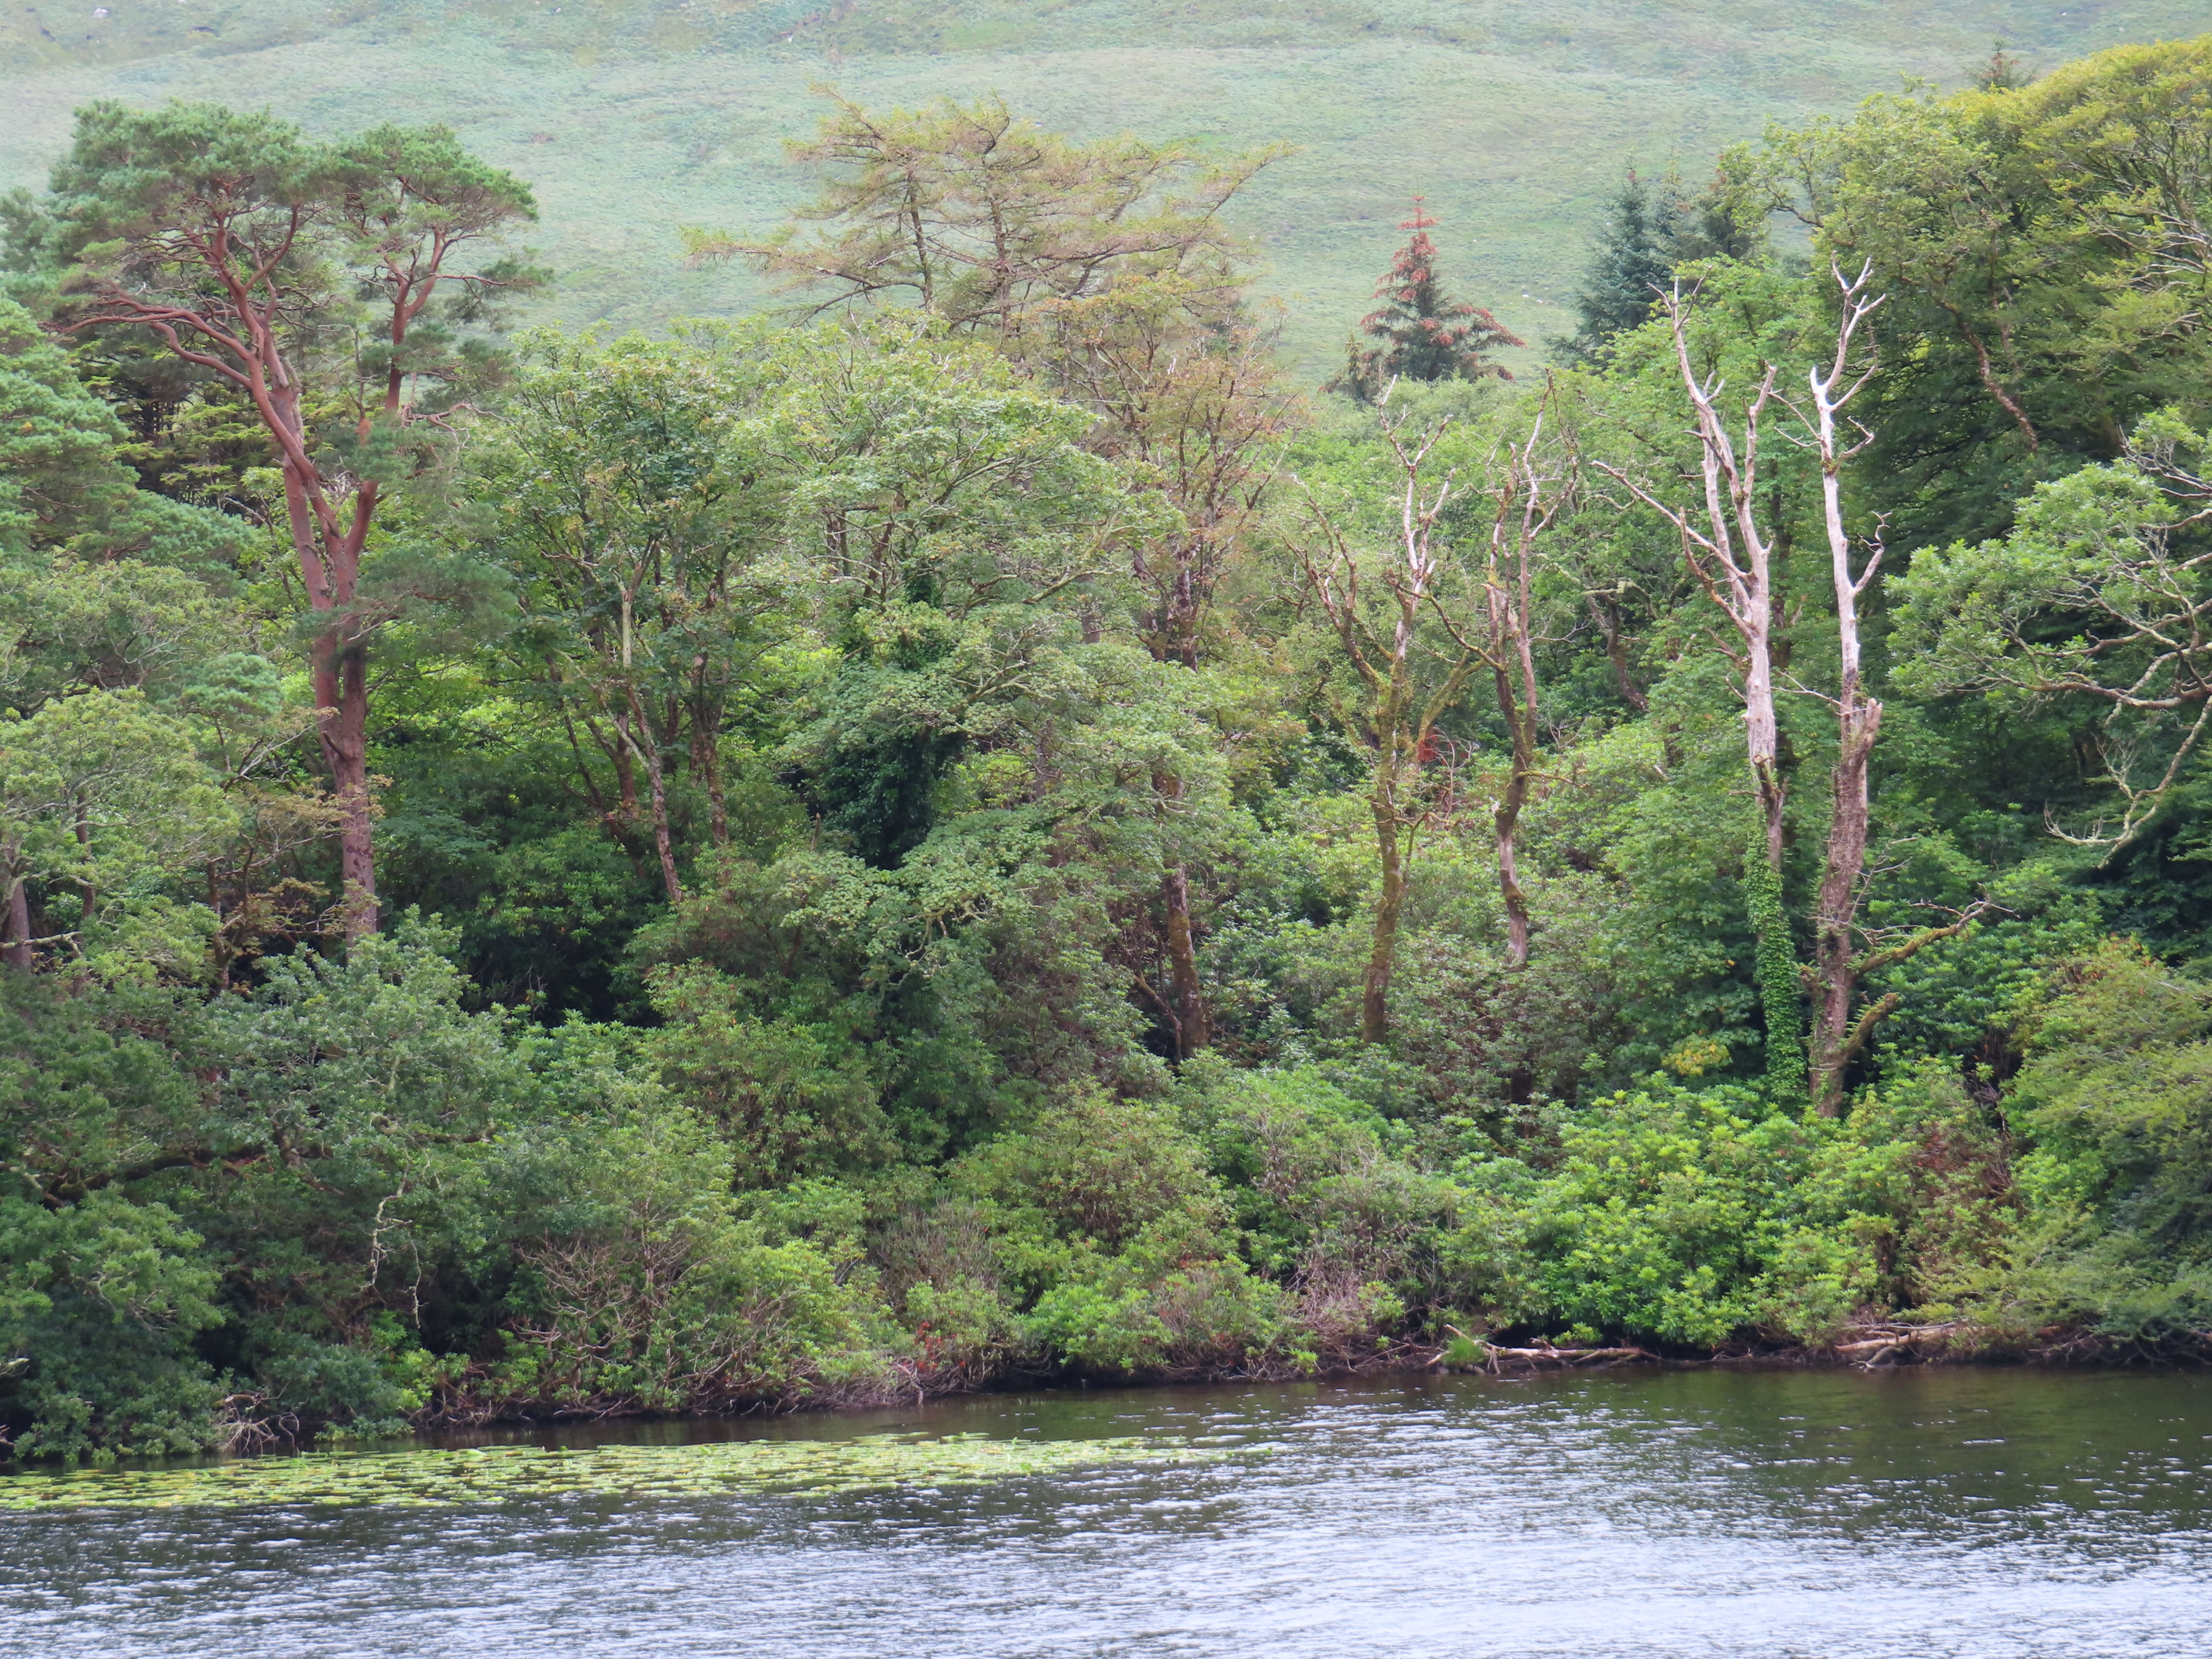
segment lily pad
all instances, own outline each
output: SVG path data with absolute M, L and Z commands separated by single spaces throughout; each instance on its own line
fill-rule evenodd
M 679 1444 L 614 1443 L 574 1449 L 517 1444 L 380 1454 L 340 1453 L 248 1458 L 194 1467 L 94 1469 L 0 1476 L 0 1511 L 84 1507 L 149 1508 L 295 1505 L 459 1505 L 577 1495 L 701 1496 L 791 1492 L 860 1492 L 956 1486 L 1118 1464 L 1197 1462 L 1222 1455 L 1171 1437 L 1147 1437 L 1048 1442 L 963 1435 L 933 1438 L 886 1434 L 847 1440 L 761 1439 Z

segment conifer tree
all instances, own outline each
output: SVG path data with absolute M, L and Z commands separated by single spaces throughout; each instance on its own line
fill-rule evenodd
M 1663 188 L 1655 193 L 1632 167 L 1611 206 L 1575 302 L 1579 325 L 1574 334 L 1553 343 L 1556 354 L 1569 360 L 1589 361 L 1613 335 L 1638 327 L 1651 315 L 1658 295 L 1668 283 L 1676 258 L 1675 245 L 1681 231 L 1682 207 L 1673 191 Z
M 249 404 L 276 454 L 301 588 L 317 622 L 308 646 L 321 746 L 342 816 L 339 837 L 349 939 L 377 927 L 368 725 L 370 638 L 422 596 L 415 577 L 380 594 L 361 582 L 379 507 L 420 464 L 422 444 L 467 393 L 499 378 L 500 358 L 477 337 L 502 300 L 539 286 L 544 273 L 489 250 L 537 215 L 528 187 L 471 155 L 445 127 L 380 127 L 326 147 L 269 115 L 242 115 L 217 104 L 175 104 L 149 112 L 106 100 L 80 108 L 71 151 L 56 167 L 46 221 L 10 207 L 9 240 L 47 258 L 58 289 L 58 330 L 121 337 L 208 374 Z
M 1437 249 L 1426 233 L 1438 222 L 1425 214 L 1422 198 L 1416 197 L 1414 215 L 1398 227 L 1413 234 L 1395 257 L 1391 271 L 1377 283 L 1375 296 L 1384 302 L 1364 318 L 1348 343 L 1346 370 L 1328 386 L 1370 403 L 1395 379 L 1434 381 L 1452 379 L 1511 378 L 1510 370 L 1486 359 L 1497 348 L 1525 344 L 1499 324 L 1488 310 L 1448 296 L 1437 273 Z M 1377 343 L 1363 349 L 1360 335 Z
M 1985 92 L 2016 90 L 2032 84 L 2037 77 L 2020 58 L 2008 50 L 2008 44 L 2001 35 L 1994 42 L 1990 58 L 1984 63 L 1974 67 L 1971 73 L 1971 84 L 1978 90 Z
M 1649 320 L 1677 267 L 1690 261 L 1717 258 L 1747 260 L 1760 251 L 1761 234 L 1742 224 L 1725 179 L 1717 179 L 1697 198 L 1686 198 L 1676 175 L 1650 185 L 1631 167 L 1609 209 L 1574 303 L 1579 318 L 1575 333 L 1549 342 L 1553 356 L 1565 362 L 1592 362 L 1610 339 Z

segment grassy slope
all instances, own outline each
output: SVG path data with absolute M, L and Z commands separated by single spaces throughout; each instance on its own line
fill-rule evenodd
M 1590 225 L 1625 161 L 1696 169 L 1720 143 L 1895 87 L 1901 73 L 1954 83 L 2002 32 L 2031 63 L 2049 65 L 2115 41 L 2179 36 L 2204 27 L 2203 5 L 2174 0 L 2033 8 L 1970 0 L 413 0 L 294 4 L 271 0 L 0 0 L 0 187 L 37 183 L 65 139 L 71 106 L 95 95 L 149 104 L 175 95 L 266 106 L 325 133 L 386 119 L 447 121 L 482 153 L 536 183 L 544 213 L 540 246 L 564 275 L 555 317 L 626 326 L 748 307 L 760 298 L 744 276 L 679 270 L 675 228 L 680 222 L 763 230 L 808 186 L 781 159 L 779 142 L 811 127 L 811 83 L 827 82 L 865 102 L 907 103 L 991 90 L 1064 129 L 1195 137 L 1226 150 L 1280 139 L 1299 147 L 1251 192 L 1243 222 L 1266 238 L 1291 348 L 1310 368 L 1327 366 L 1394 246 L 1407 195 L 1422 191 L 1445 222 L 1439 238 L 1459 286 L 1533 343 L 1559 331 Z

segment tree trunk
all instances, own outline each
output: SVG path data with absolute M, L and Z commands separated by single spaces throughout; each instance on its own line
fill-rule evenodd
M 27 973 L 33 970 L 32 933 L 26 878 L 18 872 L 10 877 L 8 893 L 6 943 L 0 949 L 0 959 Z M 8 848 L 11 860 L 17 849 Z
M 1170 975 L 1171 1016 L 1176 1024 L 1178 1061 L 1210 1045 L 1210 1024 L 1195 962 L 1194 937 L 1189 915 L 1189 887 L 1187 866 L 1179 861 L 1170 864 L 1163 876 L 1161 893 L 1165 921 L 1164 940 Z M 1154 774 L 1154 787 L 1164 804 L 1164 811 L 1172 813 L 1183 794 L 1182 779 L 1161 770 Z
M 1880 568 L 1882 550 L 1876 544 L 1862 574 L 1854 578 L 1841 498 L 1837 413 L 1865 383 L 1865 374 L 1850 380 L 1850 346 L 1856 325 L 1873 307 L 1861 298 L 1867 276 L 1863 271 L 1857 283 L 1843 284 L 1843 313 L 1835 358 L 1826 376 L 1815 370 L 1809 380 L 1821 463 L 1824 522 L 1830 550 L 1839 648 L 1837 707 L 1839 746 L 1832 781 L 1831 820 L 1815 914 L 1814 969 L 1816 1006 L 1807 1081 L 1815 1112 L 1826 1118 L 1842 1114 L 1847 1070 L 1873 1028 L 1896 1002 L 1886 998 L 1854 1025 L 1853 1014 L 1860 968 L 1856 924 L 1869 830 L 1869 771 L 1884 709 L 1880 701 L 1863 696 L 1862 647 L 1856 599 Z
M 1649 696 L 1636 684 L 1628 661 L 1626 640 L 1617 608 L 1593 594 L 1588 602 L 1605 641 L 1607 659 L 1619 692 L 1633 713 L 1642 715 L 1649 713 Z
M 711 840 L 715 846 L 726 846 L 730 839 L 726 794 L 718 744 L 709 744 L 706 776 L 709 810 L 709 833 Z
M 1175 658 L 1186 667 L 1195 669 L 1198 657 L 1199 603 L 1194 565 L 1200 554 L 1194 538 L 1177 538 L 1176 572 L 1170 608 L 1171 639 Z
M 1765 819 L 1754 811 L 1744 854 L 1743 887 L 1747 915 L 1754 936 L 1754 969 L 1765 1029 L 1765 1078 L 1771 1099 L 1778 1103 L 1796 1101 L 1803 1091 L 1806 1066 L 1802 1028 L 1803 998 L 1795 945 L 1784 902 L 1781 871 L 1766 859 L 1767 836 Z
M 1774 702 L 1770 636 L 1761 629 L 1747 637 L 1745 685 L 1747 746 L 1747 757 L 1763 821 L 1765 860 L 1778 873 L 1784 862 L 1786 787 L 1778 766 L 1778 728 Z
M 1856 915 L 1869 825 L 1869 766 L 1882 712 L 1879 702 L 1853 700 L 1842 710 L 1842 747 L 1834 776 L 1832 817 L 1816 911 L 1815 963 L 1817 1005 L 1808 1083 L 1813 1103 L 1820 1116 L 1836 1117 L 1842 1110 L 1845 1073 L 1852 1058 L 1852 1012 L 1857 989 Z
M 317 636 L 310 648 L 313 687 L 320 716 L 317 734 L 339 809 L 343 934 L 349 943 L 378 927 L 373 838 L 373 815 L 366 757 L 368 700 L 366 648 L 341 640 L 340 623 Z M 310 502 L 309 478 L 289 453 L 283 465 L 289 526 L 310 606 L 325 617 L 340 617 L 354 598 L 354 549 L 349 544 L 329 544 L 330 527 Z M 297 441 L 302 434 L 295 390 L 286 387 L 272 398 L 272 411 L 283 429 Z M 363 531 L 374 499 L 365 483 L 356 507 L 357 528 Z
M 1778 731 L 1773 697 L 1771 614 L 1761 591 L 1753 625 L 1741 629 L 1746 646 L 1745 699 L 1747 757 L 1757 805 L 1753 838 L 1745 853 L 1747 899 L 1754 935 L 1755 966 L 1765 1031 L 1765 1049 L 1769 1093 L 1777 1100 L 1796 1101 L 1802 1097 L 1804 1073 L 1803 1000 L 1794 939 L 1788 919 L 1784 890 L 1785 783 L 1778 764 Z M 1766 586 L 1763 569 L 1759 588 Z
M 1778 763 L 1778 734 L 1773 695 L 1774 647 L 1780 605 L 1773 577 L 1778 550 L 1758 524 L 1758 452 L 1764 412 L 1773 395 L 1774 369 L 1771 365 L 1744 410 L 1741 457 L 1712 400 L 1721 383 L 1701 379 L 1693 366 L 1685 330 L 1686 307 L 1679 294 L 1663 299 L 1672 327 L 1679 373 L 1693 409 L 1700 444 L 1705 530 L 1697 528 L 1690 512 L 1672 507 L 1618 468 L 1605 469 L 1677 527 L 1689 566 L 1729 619 L 1742 642 L 1747 754 L 1763 816 L 1767 863 L 1777 871 L 1781 867 L 1785 789 Z
M 1166 946 L 1179 1061 L 1210 1045 L 1209 1020 L 1195 963 L 1194 938 L 1189 915 L 1188 879 L 1185 866 L 1170 866 L 1164 879 L 1162 896 L 1166 914 Z
M 729 838 L 726 803 L 719 745 L 720 708 L 719 702 L 708 698 L 694 714 L 690 749 L 691 771 L 704 782 L 708 801 L 710 839 L 715 846 L 726 845 Z
M 1492 816 L 1500 890 L 1507 921 L 1509 967 L 1524 969 L 1529 958 L 1531 927 L 1527 899 L 1517 877 L 1517 822 L 1528 795 L 1535 763 L 1534 712 L 1518 705 L 1509 675 L 1501 669 L 1495 673 L 1499 707 L 1511 735 L 1511 759 L 1508 781 Z
M 634 760 L 636 746 L 632 730 L 631 716 L 627 709 L 617 709 L 611 716 L 617 731 L 617 740 L 613 747 L 613 759 L 617 775 L 618 811 L 625 824 L 635 825 L 642 818 L 637 791 Z
M 1370 951 L 1363 985 L 1361 1032 L 1364 1042 L 1386 1040 L 1395 941 L 1406 895 L 1405 848 L 1401 838 L 1409 822 L 1403 807 L 1418 792 L 1419 775 L 1437 719 L 1456 705 L 1480 658 L 1462 637 L 1456 662 L 1416 705 L 1413 656 L 1417 630 L 1440 565 L 1433 532 L 1453 489 L 1449 477 L 1431 494 L 1422 483 L 1422 467 L 1444 427 L 1438 424 L 1413 446 L 1401 441 L 1399 426 L 1385 422 L 1382 434 L 1398 460 L 1403 482 L 1400 505 L 1402 562 L 1384 566 L 1382 578 L 1395 613 L 1387 631 L 1361 612 L 1358 562 L 1341 534 L 1316 505 L 1316 521 L 1328 550 L 1326 567 L 1306 554 L 1306 578 L 1371 700 L 1360 724 L 1376 754 L 1369 799 L 1376 835 L 1381 885 L 1373 913 Z
M 314 688 L 319 707 L 332 711 L 322 720 L 318 733 L 340 811 L 341 876 L 343 885 L 343 937 L 349 942 L 377 929 L 379 920 L 373 852 L 373 803 L 365 755 L 368 704 L 366 652 L 360 647 L 340 647 L 334 635 L 325 635 L 314 645 Z
M 1607 469 L 1677 527 L 1689 567 L 1729 618 L 1741 642 L 1746 753 L 1757 806 L 1744 854 L 1743 891 L 1755 939 L 1758 987 L 1765 1022 L 1768 1086 L 1775 1097 L 1794 1099 L 1803 1092 L 1802 993 L 1782 890 L 1786 797 L 1774 696 L 1775 643 L 1782 613 L 1773 572 L 1784 544 L 1780 531 L 1771 539 L 1758 524 L 1758 459 L 1764 412 L 1772 398 L 1776 370 L 1771 363 L 1743 411 L 1741 455 L 1714 404 L 1721 380 L 1700 377 L 1692 362 L 1685 327 L 1688 307 L 1678 291 L 1662 300 L 1671 326 L 1679 374 L 1692 407 L 1700 442 L 1705 528 L 1698 528 L 1691 511 L 1673 507 L 1621 471 Z M 1787 526 L 1776 502 L 1775 522 Z
M 672 905 L 682 903 L 684 896 L 672 848 L 665 787 L 665 770 L 659 746 L 634 686 L 629 690 L 629 716 L 624 729 L 627 734 L 642 731 L 648 741 L 637 745 L 634 735 L 630 740 L 638 750 L 646 767 L 655 844 L 667 899 Z
M 1380 784 L 1371 804 L 1381 862 L 1382 887 L 1373 914 L 1370 957 L 1364 979 L 1361 1033 L 1364 1042 L 1376 1043 L 1385 1040 L 1389 1031 L 1388 996 L 1393 975 L 1395 945 L 1407 890 L 1394 789 Z
M 83 931 L 90 926 L 96 916 L 100 896 L 97 883 L 88 872 L 91 866 L 92 829 L 85 800 L 81 794 L 77 799 L 74 828 L 75 836 L 88 873 L 78 881 L 82 906 L 79 924 L 80 946 Z
M 1493 672 L 1497 704 L 1510 739 L 1507 783 L 1493 811 L 1493 832 L 1500 891 L 1507 922 L 1509 967 L 1516 970 L 1528 966 L 1532 926 L 1527 898 L 1517 877 L 1517 826 L 1535 777 L 1538 756 L 1539 689 L 1534 655 L 1535 589 L 1534 579 L 1538 545 L 1573 487 L 1572 459 L 1565 476 L 1553 471 L 1541 447 L 1549 397 L 1524 444 L 1510 448 L 1505 484 L 1494 494 L 1498 505 L 1483 586 L 1489 635 L 1480 653 Z M 1592 594 L 1591 602 L 1607 628 L 1609 653 L 1618 658 L 1619 627 Z

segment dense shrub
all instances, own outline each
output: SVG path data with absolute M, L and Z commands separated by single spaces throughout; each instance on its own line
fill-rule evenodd
M 509 1173 L 555 1201 L 514 1217 L 516 1271 L 497 1358 L 448 1370 L 441 1379 L 441 1408 L 451 1415 L 716 1410 L 763 1401 L 783 1403 L 874 1397 L 888 1391 L 896 1344 L 871 1274 L 831 1237 L 817 1242 L 740 1215 L 729 1185 L 729 1152 L 705 1124 L 668 1107 L 585 1134 L 572 1129 L 514 1153 L 528 1169 Z
M 1565 1330 L 1580 1340 L 1614 1334 L 1686 1348 L 1711 1347 L 1742 1336 L 1820 1343 L 1856 1321 L 1912 1305 L 1942 1288 L 1963 1253 L 1972 1260 L 2002 1228 L 2002 1160 L 1980 1109 L 1951 1079 L 1928 1074 L 1904 1079 L 1887 1096 L 1865 1099 L 1850 1121 L 1832 1123 L 1771 1111 L 1748 1090 L 1662 1088 L 1622 1095 L 1556 1125 L 1557 1152 L 1540 1164 L 1492 1154 L 1458 1165 L 1472 1213 L 1446 1246 L 1447 1257 L 1498 1323 Z
M 2006 1114 L 2026 1146 L 2013 1167 L 2023 1214 L 2003 1253 L 1979 1267 L 1971 1256 L 1956 1269 L 1969 1309 L 2026 1338 L 2051 1328 L 2081 1328 L 2120 1343 L 2147 1346 L 2196 1345 L 2212 1327 L 2212 984 L 2162 964 L 2132 943 L 2117 941 L 2057 967 L 2048 977 L 2048 997 L 2030 1013 L 2022 1038 L 2028 1057 L 2006 1092 Z
M 191 1348 L 191 1338 L 222 1321 L 212 1298 L 217 1273 L 198 1250 L 201 1241 L 162 1205 L 134 1205 L 115 1191 L 103 1190 L 51 1210 L 13 1198 L 0 1199 L 0 1407 L 21 1429 L 14 1445 L 17 1455 L 155 1455 L 201 1450 L 224 1442 L 219 1387 Z

